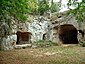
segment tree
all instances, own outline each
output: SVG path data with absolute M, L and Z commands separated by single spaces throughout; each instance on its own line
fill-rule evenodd
M 76 0 L 69 0 L 68 4 L 68 8 L 71 6 L 75 6 L 75 8 L 74 9 L 70 9 L 69 13 L 67 13 L 73 15 L 76 19 L 77 20 L 79 21 L 77 22 L 81 22 L 85 21 L 84 19 L 85 17 L 85 10 L 84 12 L 85 8 L 85 0 L 83 0 L 80 2 L 79 2 Z
M 28 7 L 30 8 L 30 14 L 35 15 L 39 14 L 38 13 L 38 6 L 39 8 L 37 0 L 29 0 L 29 2 L 27 3 L 29 3 Z
M 48 1 L 46 0 L 39 0 L 41 1 L 38 0 L 38 11 L 40 15 L 43 15 L 45 11 L 46 12 L 50 9 L 49 6 Z
M 0 3 L 0 21 L 4 21 L 5 22 L 10 23 L 12 17 L 16 18 L 18 20 L 22 21 L 26 20 L 27 16 L 25 15 L 30 12 L 29 8 L 28 7 L 28 0 L 1 0 Z
M 56 2 L 53 2 L 53 0 L 51 1 L 51 5 L 50 9 L 52 13 L 54 12 L 58 12 L 59 11 L 59 7 L 60 3 L 58 2 L 54 3 Z
M 1 0 L 0 3 L 0 28 L 1 26 L 1 25 L 4 21 L 5 24 L 6 22 L 9 27 L 9 30 L 5 32 L 11 31 L 11 26 L 12 20 L 14 17 L 15 22 L 16 20 L 20 21 L 24 21 L 23 22 L 27 20 L 28 16 L 27 16 L 31 11 L 29 7 L 28 6 L 28 1 L 30 0 Z M 6 28 L 6 27 L 5 26 L 5 28 Z M 7 29 L 8 29 L 8 28 L 7 27 Z

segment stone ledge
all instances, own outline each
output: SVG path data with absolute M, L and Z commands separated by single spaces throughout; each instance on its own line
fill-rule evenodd
M 14 48 L 17 49 L 24 49 L 28 47 L 31 47 L 33 45 L 31 44 L 23 44 L 21 45 L 15 45 Z

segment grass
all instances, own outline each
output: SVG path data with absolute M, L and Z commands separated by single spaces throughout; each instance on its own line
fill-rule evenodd
M 34 49 L 30 48 L 22 49 L 15 50 L 5 51 L 0 51 L 0 64 L 85 64 L 85 48 L 84 47 L 74 46 L 50 46 L 52 47 L 42 48 L 38 48 Z

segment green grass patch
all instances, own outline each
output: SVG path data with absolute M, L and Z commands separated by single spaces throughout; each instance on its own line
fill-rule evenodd
M 59 44 L 53 42 L 49 40 L 50 41 L 40 40 L 38 41 L 33 43 L 33 45 L 35 45 L 39 47 L 47 47 L 57 45 Z
M 83 42 L 79 42 L 79 45 L 83 47 L 85 47 L 85 41 L 81 41 Z

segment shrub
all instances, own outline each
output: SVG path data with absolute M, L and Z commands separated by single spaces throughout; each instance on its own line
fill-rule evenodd
M 80 46 L 85 47 L 85 41 L 83 41 L 79 43 Z
M 40 40 L 38 41 L 33 43 L 33 45 L 35 45 L 39 47 L 47 47 L 55 45 L 55 43 L 49 40 L 50 41 Z M 56 44 L 57 46 L 57 43 Z

